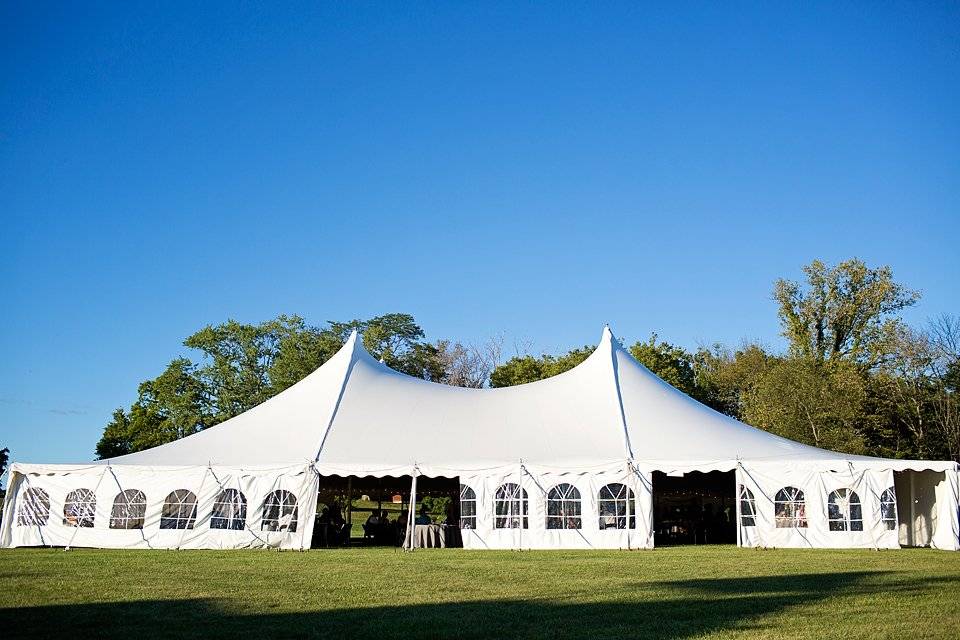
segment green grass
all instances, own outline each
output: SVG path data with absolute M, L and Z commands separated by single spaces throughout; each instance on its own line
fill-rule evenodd
M 421 637 L 610 638 L 911 638 L 960 638 L 960 554 L 927 550 L 875 551 L 750 550 L 731 547 L 685 547 L 636 552 L 494 552 L 451 550 L 336 549 L 304 552 L 230 551 L 130 551 L 33 549 L 0 551 L 0 633 L 3 637 L 158 638 L 417 638 Z

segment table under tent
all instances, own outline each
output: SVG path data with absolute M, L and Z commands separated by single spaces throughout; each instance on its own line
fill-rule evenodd
M 753 547 L 889 548 L 921 546 L 958 550 L 958 466 L 953 462 L 895 460 L 841 454 L 787 440 L 717 413 L 668 385 L 636 361 L 606 328 L 596 351 L 575 369 L 542 381 L 501 389 L 466 389 L 437 384 L 400 374 L 369 356 L 355 332 L 336 355 L 297 384 L 243 414 L 189 437 L 138 453 L 85 464 L 12 464 L 0 537 L 2 547 L 47 545 L 122 548 L 309 548 L 315 537 L 318 498 L 330 482 L 398 481 L 406 488 L 400 500 L 407 505 L 403 545 L 411 549 L 425 542 L 416 534 L 417 488 L 433 481 L 449 488 L 453 506 L 439 524 L 458 530 L 457 543 L 469 549 L 640 549 L 662 544 L 730 542 Z

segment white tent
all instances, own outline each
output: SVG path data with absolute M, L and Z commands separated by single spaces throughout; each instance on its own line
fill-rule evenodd
M 369 355 L 355 332 L 334 357 L 298 383 L 264 403 L 217 426 L 175 442 L 106 461 L 77 465 L 12 464 L 0 538 L 0 546 L 44 545 L 167 548 L 309 547 L 321 476 L 412 476 L 460 478 L 464 545 L 471 548 L 652 548 L 654 470 L 674 477 L 696 471 L 735 471 L 737 539 L 743 546 L 895 548 L 903 544 L 958 550 L 958 471 L 956 463 L 881 459 L 836 453 L 787 440 L 721 415 L 668 385 L 636 361 L 605 328 L 598 349 L 578 367 L 546 380 L 502 389 L 466 389 L 432 383 L 395 372 Z M 578 516 L 557 529 L 549 523 L 557 505 Z

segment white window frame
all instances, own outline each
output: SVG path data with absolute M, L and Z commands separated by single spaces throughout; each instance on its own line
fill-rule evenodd
M 635 530 L 637 526 L 636 499 L 635 493 L 626 483 L 613 482 L 605 485 L 598 491 L 598 525 L 601 530 L 623 530 L 630 529 Z M 610 488 L 619 487 L 615 492 Z
M 238 489 L 225 488 L 217 496 L 212 509 L 210 524 L 210 529 L 220 531 L 232 530 L 237 531 L 246 529 L 247 507 L 247 499 L 243 492 Z
M 63 510 L 63 525 L 71 527 L 91 528 L 95 526 L 96 504 L 96 495 L 92 490 L 85 488 L 78 488 L 69 492 L 66 497 Z
M 109 525 L 109 529 L 124 530 L 142 530 L 145 525 L 145 520 L 147 500 L 143 491 L 136 489 L 128 489 L 122 491 L 114 497 Z
M 804 490 L 791 486 L 782 487 L 775 495 L 774 504 L 774 520 L 777 528 L 808 528 L 806 513 Z
M 529 501 L 527 491 L 517 483 L 507 482 L 500 485 L 494 494 L 494 529 L 529 529 Z
M 828 529 L 832 532 L 852 532 L 863 531 L 862 504 L 857 493 L 849 488 L 839 488 L 829 493 L 827 501 Z
M 49 493 L 41 487 L 27 487 L 17 499 L 17 526 L 45 526 L 49 523 L 50 501 Z
M 460 529 L 475 530 L 477 527 L 477 501 L 475 489 L 461 482 L 460 487 Z M 471 513 L 469 516 L 464 514 L 464 506 L 469 505 Z
M 895 487 L 891 486 L 882 492 L 880 498 L 880 506 L 881 522 L 887 530 L 895 530 L 898 525 L 898 516 Z M 890 506 L 890 512 L 885 512 L 885 506 Z
M 197 514 L 197 497 L 193 492 L 187 489 L 177 489 L 166 496 L 162 508 L 159 528 L 165 530 L 173 530 L 194 529 Z
M 261 530 L 293 533 L 297 531 L 298 521 L 298 503 L 296 495 L 289 490 L 278 489 L 269 493 L 264 500 L 262 507 Z
M 552 530 L 577 530 L 582 529 L 582 500 L 580 491 L 572 483 L 559 483 L 550 489 L 547 494 L 547 505 L 546 528 Z
M 755 527 L 757 518 L 756 503 L 753 492 L 744 484 L 740 484 L 739 487 L 738 497 L 740 510 L 740 527 Z

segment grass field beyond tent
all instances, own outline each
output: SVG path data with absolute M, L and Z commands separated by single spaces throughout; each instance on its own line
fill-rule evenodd
M 0 551 L 0 633 L 4 637 L 137 638 L 412 638 L 416 637 L 635 638 L 761 637 L 768 638 L 960 638 L 960 554 L 927 550 L 882 551 L 753 550 L 730 547 L 687 547 L 638 552 L 485 552 L 454 550 L 420 550 L 410 555 L 390 549 L 355 549 L 294 552 L 134 551 L 31 549 Z

